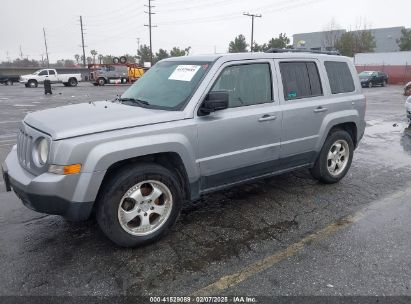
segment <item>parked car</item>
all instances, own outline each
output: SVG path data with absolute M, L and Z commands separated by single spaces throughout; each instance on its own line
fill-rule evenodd
M 389 79 L 387 74 L 383 72 L 377 71 L 364 71 L 359 74 L 359 76 L 362 88 L 363 87 L 367 87 L 371 88 L 374 86 L 379 85 L 383 86 L 383 87 L 387 85 Z
M 91 64 L 88 66 L 90 73 L 90 80 L 93 85 L 98 86 L 103 86 L 107 84 L 121 84 L 130 83 L 134 82 L 143 76 L 145 69 L 135 64 L 117 63 L 119 64 Z M 122 57 L 120 58 L 126 58 Z
M 409 97 L 408 97 L 405 103 L 406 113 L 407 117 L 411 119 L 411 96 Z
M 34 88 L 39 86 L 37 85 L 45 82 L 43 81 L 47 79 L 54 83 L 62 83 L 67 86 L 75 87 L 81 80 L 81 73 L 75 74 L 60 74 L 54 69 L 41 69 L 31 74 L 27 75 L 20 76 L 19 83 L 24 83 L 26 87 Z
M 345 176 L 351 165 L 353 153 L 364 133 L 366 103 L 356 71 L 351 59 L 341 56 L 305 53 L 244 53 L 219 55 L 175 57 L 160 61 L 116 100 L 72 105 L 27 114 L 19 128 L 17 144 L 8 155 L 2 167 L 7 191 L 13 190 L 27 207 L 39 212 L 61 215 L 72 220 L 84 220 L 94 213 L 103 232 L 118 245 L 132 247 L 155 241 L 168 232 L 177 219 L 184 202 L 199 199 L 201 195 L 243 183 L 298 169 L 308 168 L 315 179 L 327 184 L 336 183 Z
M 411 82 L 408 82 L 404 87 L 404 95 L 407 96 L 411 96 Z
M 13 85 L 14 83 L 19 81 L 19 76 L 17 75 L 2 75 L 4 76 L 0 76 L 0 84 L 9 85 Z

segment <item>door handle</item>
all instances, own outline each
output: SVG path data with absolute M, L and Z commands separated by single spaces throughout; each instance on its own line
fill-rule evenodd
M 321 106 L 319 107 L 318 107 L 315 109 L 314 110 L 315 113 L 319 113 L 328 111 L 328 108 L 325 108 Z
M 278 117 L 274 115 L 270 115 L 266 114 L 267 115 L 264 115 L 260 118 L 257 120 L 260 122 L 262 122 L 274 120 Z

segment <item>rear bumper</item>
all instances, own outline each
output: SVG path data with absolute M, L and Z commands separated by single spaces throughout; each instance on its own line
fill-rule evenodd
M 76 187 L 80 182 L 80 174 L 68 176 L 63 176 L 47 173 L 37 176 L 32 175 L 23 169 L 18 161 L 17 156 L 16 149 L 14 148 L 7 157 L 5 162 L 1 165 L 4 176 L 5 183 L 8 190 L 12 189 L 21 200 L 25 206 L 35 211 L 48 214 L 61 215 L 68 219 L 75 221 L 79 221 L 87 219 L 91 214 L 94 202 L 92 201 L 77 201 L 63 196 L 67 193 L 76 191 Z

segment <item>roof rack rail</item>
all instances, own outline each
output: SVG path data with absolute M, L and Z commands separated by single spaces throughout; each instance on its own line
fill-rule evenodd
M 300 49 L 284 49 L 276 48 L 272 48 L 264 52 L 269 53 L 313 53 L 318 54 L 337 55 L 341 55 L 340 52 L 336 51 L 320 51 L 316 50 Z

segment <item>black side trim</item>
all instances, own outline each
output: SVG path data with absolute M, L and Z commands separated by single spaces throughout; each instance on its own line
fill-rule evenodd
M 211 192 L 220 189 L 260 178 L 264 178 L 279 174 L 299 168 L 312 166 L 317 156 L 317 152 L 313 151 L 295 155 L 281 159 L 261 163 L 241 168 L 223 172 L 215 175 L 205 176 L 201 178 L 201 193 Z

